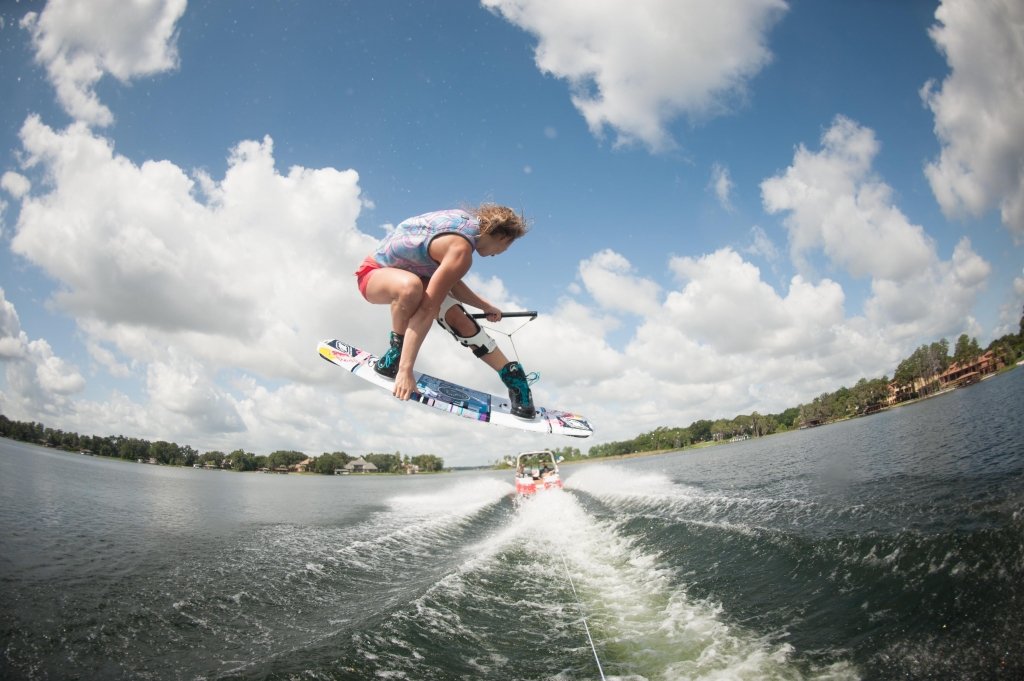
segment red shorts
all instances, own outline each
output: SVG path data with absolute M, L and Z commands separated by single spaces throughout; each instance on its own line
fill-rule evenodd
M 368 285 L 370 277 L 374 271 L 383 267 L 373 259 L 372 256 L 367 256 L 354 274 L 357 278 L 357 284 L 360 292 L 366 299 L 366 289 Z

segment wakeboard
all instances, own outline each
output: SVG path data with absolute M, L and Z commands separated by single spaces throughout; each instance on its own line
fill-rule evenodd
M 463 386 L 416 371 L 417 388 L 411 397 L 411 401 L 462 417 L 532 432 L 549 433 L 581 438 L 588 437 L 594 432 L 586 418 L 578 414 L 536 406 L 537 415 L 531 420 L 512 415 L 510 402 L 507 396 L 502 397 Z M 318 351 L 321 357 L 372 384 L 391 392 L 393 388 L 393 381 L 377 374 L 373 368 L 377 356 L 336 339 L 330 339 L 319 342 Z

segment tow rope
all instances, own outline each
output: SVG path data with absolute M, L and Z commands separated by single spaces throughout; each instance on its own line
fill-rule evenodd
M 593 640 L 590 631 L 583 608 L 570 573 L 565 559 L 564 552 L 560 551 L 560 556 L 562 561 L 566 576 L 570 584 L 585 631 L 590 646 L 602 681 L 607 681 Z
M 502 311 L 502 320 L 510 318 L 528 318 L 512 331 L 506 332 L 493 327 L 485 327 L 489 330 L 507 337 L 512 348 L 512 354 L 516 362 L 520 360 L 512 335 L 519 331 L 538 316 L 538 311 Z M 478 320 L 486 320 L 486 313 L 474 313 L 468 315 L 471 319 Z

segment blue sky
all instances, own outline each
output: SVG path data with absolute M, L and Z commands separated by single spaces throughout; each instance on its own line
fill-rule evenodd
M 983 343 L 1016 328 L 1024 298 L 1024 122 L 1023 9 L 1013 2 L 830 3 L 776 0 L 604 2 L 489 0 L 478 2 L 117 2 L 62 1 L 5 3 L 0 9 L 0 190 L 0 413 L 84 433 L 118 433 L 221 449 L 434 453 L 455 464 L 488 462 L 519 449 L 587 443 L 525 435 L 444 417 L 365 389 L 316 357 L 315 342 L 333 336 L 379 351 L 386 341 L 387 313 L 359 298 L 350 273 L 388 227 L 421 212 L 494 200 L 525 211 L 532 232 L 500 258 L 478 260 L 468 280 L 483 296 L 504 307 L 538 309 L 542 317 L 515 333 L 515 348 L 527 369 L 541 372 L 537 401 L 591 416 L 600 442 L 706 418 L 779 411 L 863 378 L 887 374 L 919 344 L 967 332 Z M 502 388 L 493 374 L 443 335 L 433 333 L 417 368 L 494 392 Z

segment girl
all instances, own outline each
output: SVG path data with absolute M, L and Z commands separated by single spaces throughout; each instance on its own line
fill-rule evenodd
M 524 220 L 508 207 L 484 203 L 476 209 L 433 212 L 407 219 L 398 225 L 363 262 L 356 273 L 359 290 L 370 303 L 391 305 L 392 322 L 389 348 L 374 366 L 377 373 L 395 380 L 394 396 L 407 401 L 416 386 L 413 370 L 418 351 L 434 319 L 465 346 L 497 372 L 509 391 L 512 413 L 522 418 L 532 419 L 536 413 L 526 373 L 519 362 L 509 361 L 490 336 L 466 312 L 461 302 L 483 311 L 490 322 L 501 320 L 501 311 L 472 291 L 462 280 L 471 268 L 474 254 L 487 257 L 501 254 L 528 230 Z

